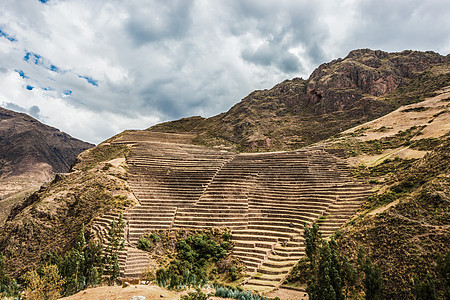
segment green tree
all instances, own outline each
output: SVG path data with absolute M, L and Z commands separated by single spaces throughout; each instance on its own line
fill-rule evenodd
M 342 256 L 341 273 L 341 277 L 345 291 L 345 298 L 348 298 L 350 294 L 354 292 L 357 281 L 357 272 L 346 256 Z
M 124 229 L 126 225 L 125 221 L 123 219 L 123 214 L 120 212 L 118 220 L 114 219 L 111 223 L 110 229 L 108 233 L 109 237 L 109 244 L 105 250 L 104 261 L 105 270 L 108 274 L 110 283 L 112 283 L 115 279 L 119 277 L 120 273 L 120 268 L 118 259 L 118 255 L 120 251 L 124 249 L 125 246 L 123 237 L 124 233 Z
M 102 246 L 100 242 L 91 241 L 86 244 L 84 224 L 82 227 L 75 241 L 73 248 L 62 256 L 55 253 L 53 254 L 49 253 L 42 258 L 48 264 L 54 264 L 58 266 L 59 271 L 65 282 L 63 286 L 63 295 L 68 296 L 78 292 L 88 287 L 95 286 L 101 283 L 101 277 L 103 272 L 102 251 Z
M 433 300 L 438 299 L 438 295 L 437 295 L 435 282 L 433 276 L 429 273 L 428 273 L 423 281 L 419 281 L 418 279 L 415 279 L 415 283 L 414 292 L 417 300 Z
M 309 260 L 311 265 L 311 269 L 315 269 L 316 268 L 316 264 L 318 259 L 320 250 L 320 246 L 322 242 L 322 238 L 321 234 L 319 230 L 319 226 L 317 223 L 313 223 L 311 227 L 308 227 L 305 223 L 304 228 L 304 235 L 306 247 L 305 250 L 307 256 Z
M 447 250 L 446 254 L 438 259 L 437 262 L 437 273 L 441 280 L 440 281 L 440 286 L 441 288 L 444 292 L 445 299 L 450 299 L 450 250 Z
M 11 281 L 10 277 L 5 274 L 4 269 L 4 259 L 1 253 L 0 256 L 0 297 L 1 297 L 7 294 L 9 290 L 9 288 Z
M 326 241 L 322 241 L 322 246 L 320 249 L 320 254 L 317 271 L 315 272 L 317 277 L 314 276 L 308 285 L 307 291 L 312 300 L 339 299 L 343 299 L 342 290 L 342 281 L 340 277 L 341 269 L 339 259 L 337 253 L 337 246 L 333 239 L 329 243 Z
M 41 269 L 39 273 L 35 270 L 29 271 L 24 274 L 23 278 L 26 287 L 24 291 L 27 300 L 41 300 L 43 299 L 48 300 L 59 299 L 61 296 L 62 287 L 65 281 L 61 276 L 59 272 L 58 266 L 54 265 L 46 265 Z
M 374 265 L 369 257 L 366 258 L 362 266 L 362 269 L 365 275 L 363 283 L 366 296 L 366 299 L 373 300 L 383 299 L 383 293 L 382 295 L 383 285 L 383 280 L 382 276 L 381 271 L 377 265 Z
M 210 298 L 209 295 L 205 294 L 198 288 L 197 288 L 195 292 L 191 292 L 186 295 L 181 296 L 181 300 L 206 300 Z

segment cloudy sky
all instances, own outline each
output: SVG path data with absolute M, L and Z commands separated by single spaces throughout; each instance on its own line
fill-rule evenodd
M 350 50 L 360 48 L 380 49 L 385 51 L 418 50 L 431 50 L 447 55 L 450 51 L 450 1 L 443 0 L 223 0 L 0 0 L 0 106 L 29 114 L 78 138 L 97 143 L 125 129 L 143 129 L 160 122 L 194 115 L 211 116 L 227 110 L 253 90 L 269 88 L 282 80 L 295 77 L 307 78 L 318 65 L 339 57 L 345 57 Z

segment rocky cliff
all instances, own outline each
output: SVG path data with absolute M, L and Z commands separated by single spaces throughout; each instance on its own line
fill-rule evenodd
M 230 147 L 240 151 L 261 151 L 295 149 L 330 137 L 341 131 L 381 116 L 402 105 L 418 102 L 435 90 L 450 84 L 450 57 L 431 52 L 405 51 L 398 53 L 390 53 L 365 49 L 351 51 L 345 58 L 323 64 L 316 69 L 307 80 L 296 78 L 282 82 L 269 90 L 254 91 L 234 106 L 227 112 L 208 119 L 196 117 L 157 125 L 149 129 L 156 131 L 178 132 L 189 131 L 199 133 L 196 142 L 204 145 Z

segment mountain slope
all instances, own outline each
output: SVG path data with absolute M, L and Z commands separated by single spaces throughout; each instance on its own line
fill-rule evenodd
M 71 137 L 55 128 L 45 125 L 33 118 L 25 114 L 15 112 L 0 107 L 0 180 L 1 184 L 0 191 L 0 225 L 9 211 L 9 207 L 15 202 L 25 197 L 25 191 L 35 189 L 45 182 L 51 180 L 54 174 L 68 172 L 77 155 L 83 151 L 94 146 L 90 144 Z
M 72 247 L 75 239 L 83 224 L 88 227 L 93 219 L 113 210 L 120 210 L 130 205 L 133 201 L 134 197 L 130 190 L 126 181 L 127 173 L 125 163 L 125 155 L 130 149 L 126 146 L 116 145 L 112 146 L 108 143 L 103 143 L 80 154 L 70 173 L 59 175 L 50 183 L 31 195 L 20 205 L 14 207 L 10 213 L 4 225 L 0 229 L 0 252 L 7 258 L 6 268 L 7 272 L 16 276 L 40 264 L 41 254 L 51 252 L 63 253 Z
M 196 144 L 248 151 L 297 148 L 334 135 L 356 124 L 361 125 L 312 147 L 336 154 L 345 151 L 355 165 L 353 174 L 379 190 L 376 195 L 367 199 L 361 216 L 343 228 L 340 243 L 350 258 L 359 245 L 365 245 L 374 261 L 382 266 L 388 291 L 393 298 L 411 297 L 413 275 L 423 278 L 425 270 L 437 274 L 433 267 L 448 241 L 448 134 L 448 88 L 432 100 L 417 103 L 450 83 L 449 57 L 427 52 L 386 53 L 381 51 L 357 50 L 345 58 L 320 66 L 308 80 L 296 79 L 286 81 L 269 90 L 253 92 L 228 112 L 208 119 L 194 117 L 157 125 L 146 131 L 125 132 L 81 154 L 71 173 L 56 180 L 35 194 L 10 214 L 5 226 L 0 229 L 0 248 L 7 260 L 8 272 L 16 275 L 38 264 L 40 254 L 52 250 L 62 252 L 69 248 L 83 223 L 88 229 L 100 221 L 107 225 L 104 216 L 129 207 L 135 200 L 133 192 L 143 200 L 134 215 L 135 232 L 129 232 L 136 242 L 146 223 L 154 222 L 149 217 L 161 211 L 160 205 L 179 201 L 186 205 L 189 197 L 197 207 L 181 209 L 179 218 L 167 222 L 181 228 L 197 225 L 215 215 L 206 210 L 216 209 L 222 213 L 225 208 L 248 203 L 247 210 L 255 206 L 250 225 L 262 225 L 271 233 L 285 213 L 291 215 L 293 206 L 299 204 L 298 187 L 311 194 L 311 203 L 297 210 L 299 220 L 309 219 L 307 207 L 316 206 L 322 207 L 341 198 L 337 192 L 331 198 L 321 197 L 320 192 L 334 192 L 330 187 L 305 186 L 302 175 L 313 174 L 317 185 L 329 184 L 338 174 L 322 156 L 295 166 L 289 159 L 278 160 L 280 155 L 293 156 L 288 153 L 236 154 L 237 159 L 255 157 L 254 169 L 261 168 L 265 173 L 246 172 L 244 165 L 220 164 L 231 152 L 217 155 L 221 150 L 180 144 L 190 144 L 192 139 Z M 302 239 L 273 247 L 279 257 L 260 255 L 266 260 L 249 284 L 268 284 L 261 281 L 272 281 L 281 264 L 294 263 L 295 256 L 286 256 L 289 249 L 303 251 Z M 348 207 L 342 208 L 333 206 L 311 217 L 321 220 L 321 228 L 329 235 L 361 204 L 348 202 Z M 256 243 L 248 233 L 235 236 L 237 250 L 252 248 L 261 253 L 271 249 L 266 240 Z M 282 211 L 269 223 L 263 224 L 264 210 L 257 211 L 261 202 L 267 204 L 268 209 Z M 285 237 L 302 225 L 289 216 L 282 225 Z M 218 187 L 213 183 L 192 173 L 190 168 L 201 168 L 223 185 Z M 396 117 L 364 123 L 408 103 L 416 103 L 392 112 Z M 241 185 L 258 184 L 258 180 L 269 186 L 266 190 L 255 186 L 253 194 L 245 192 Z M 314 163 L 322 165 L 331 177 L 324 177 L 312 167 Z M 290 170 L 299 177 L 276 184 L 291 175 L 281 173 Z M 151 131 L 192 132 L 187 135 L 174 135 Z M 219 216 L 221 223 L 230 222 L 232 214 L 226 213 L 226 217 Z M 256 197 L 265 193 L 272 198 L 272 203 Z M 281 165 L 263 164 L 263 156 Z M 166 217 L 158 216 L 154 224 L 163 225 Z M 180 184 L 193 181 L 200 189 Z M 203 188 L 208 190 L 192 200 L 193 193 L 201 193 Z M 418 156 L 405 156 L 405 148 Z M 362 162 L 371 162 L 370 168 L 358 165 Z M 159 208 L 143 212 L 146 205 Z M 283 278 L 288 270 L 281 267 L 283 273 L 276 280 Z M 217 164 L 210 165 L 210 158 L 215 156 Z M 178 188 L 180 199 L 171 192 Z M 151 135 L 158 136 L 158 140 L 146 139 Z M 140 176 L 135 170 L 141 170 L 147 177 Z M 265 230 L 248 229 L 259 234 Z M 351 194 L 348 188 L 343 195 Z M 424 243 L 419 239 L 426 236 Z
M 434 288 L 440 298 L 444 298 L 448 284 L 445 271 L 447 266 L 444 257 L 450 257 L 447 246 L 450 242 L 450 213 L 449 209 L 450 193 L 450 109 L 450 86 L 436 92 L 436 96 L 429 98 L 424 101 L 402 107 L 384 116 L 342 132 L 339 136 L 324 142 L 331 148 L 336 148 L 346 151 L 348 157 L 347 161 L 353 165 L 352 175 L 372 185 L 374 193 L 365 203 L 353 219 L 340 229 L 337 238 L 341 253 L 356 263 L 359 247 L 364 246 L 372 260 L 379 266 L 384 278 L 384 288 L 383 293 L 387 299 L 412 299 L 417 286 L 427 282 L 428 278 L 432 278 Z M 305 271 L 300 263 L 298 270 L 292 274 L 289 284 L 300 286 L 307 284 L 303 275 Z M 331 213 L 320 224 L 320 229 L 325 229 L 334 221 Z M 355 292 L 361 297 L 361 289 L 357 288 Z
M 320 66 L 313 72 L 308 80 L 297 78 L 285 81 L 268 90 L 254 91 L 234 106 L 227 112 L 208 119 L 197 117 L 159 124 L 148 129 L 153 131 L 174 132 L 195 132 L 199 134 L 195 141 L 202 145 L 229 147 L 239 151 L 258 151 L 295 149 L 330 137 L 344 130 L 379 117 L 403 105 L 417 102 L 436 90 L 450 84 L 450 56 L 445 57 L 433 52 L 406 51 L 399 53 L 390 53 L 365 49 L 351 51 L 345 59 L 338 59 Z

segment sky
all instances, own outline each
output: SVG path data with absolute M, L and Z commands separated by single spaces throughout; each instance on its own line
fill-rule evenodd
M 450 51 L 450 1 L 445 0 L 240 0 L 0 0 L 0 106 L 28 114 L 77 138 L 94 143 L 98 143 L 126 129 L 144 129 L 161 122 L 192 116 L 209 117 L 228 110 L 253 90 L 270 88 L 283 80 L 298 77 L 307 79 L 313 70 L 321 64 L 345 56 L 353 49 L 368 48 L 392 52 L 406 50 L 431 50 L 446 56 Z

